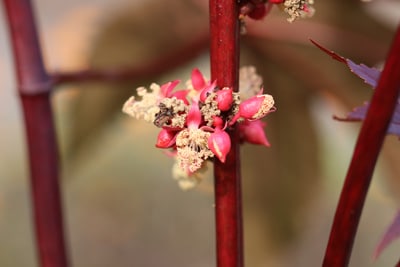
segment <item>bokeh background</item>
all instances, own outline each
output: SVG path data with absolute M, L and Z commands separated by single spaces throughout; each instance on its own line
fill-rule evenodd
M 34 2 L 46 65 L 49 71 L 71 71 L 92 67 L 97 69 L 141 66 L 180 49 L 197 39 L 205 46 L 192 52 L 194 56 L 178 67 L 174 67 L 151 77 L 136 77 L 127 83 L 70 83 L 59 87 L 52 97 L 62 162 L 62 189 L 65 212 L 66 232 L 72 266 L 79 267 L 137 266 L 144 267 L 202 267 L 215 266 L 214 237 L 213 183 L 211 173 L 195 190 L 183 192 L 171 176 L 172 160 L 154 147 L 157 128 L 130 118 L 120 112 L 124 100 L 134 93 L 136 87 L 156 82 L 161 83 L 178 78 L 188 80 L 192 67 L 199 67 L 207 76 L 209 71 L 207 45 L 208 17 L 206 0 L 132 0 L 79 0 L 61 1 L 38 0 Z M 348 71 L 344 65 L 332 60 L 308 42 L 310 38 L 356 62 L 380 66 L 383 62 L 393 34 L 400 20 L 400 3 L 395 0 L 376 0 L 369 2 L 342 0 L 332 1 L 320 0 L 315 3 L 316 15 L 311 19 L 288 23 L 284 14 L 276 7 L 262 22 L 247 21 L 247 35 L 242 38 L 241 65 L 255 65 L 263 77 L 266 91 L 274 96 L 278 110 L 266 119 L 268 125 L 266 131 L 272 145 L 269 149 L 244 144 L 242 151 L 242 161 L 246 267 L 300 266 L 305 267 L 320 266 L 340 190 L 352 152 L 360 124 L 343 123 L 332 120 L 332 114 L 341 116 L 370 97 L 372 90 Z M 0 13 L 0 187 L 0 267 L 37 267 L 35 253 L 24 130 L 21 111 L 15 85 L 11 49 L 9 42 L 4 11 Z M 399 207 L 400 185 L 399 145 L 396 137 L 388 136 L 366 203 L 350 266 L 393 266 L 398 260 L 400 245 L 396 241 L 374 262 L 371 257 L 375 246 Z

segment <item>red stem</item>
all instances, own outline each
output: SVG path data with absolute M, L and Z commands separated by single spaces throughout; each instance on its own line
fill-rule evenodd
M 162 73 L 175 67 L 178 67 L 199 55 L 204 50 L 208 42 L 208 33 L 206 34 L 199 34 L 196 38 L 192 40 L 168 54 L 144 65 L 143 64 L 134 68 L 127 68 L 104 70 L 91 70 L 91 69 L 73 72 L 57 72 L 52 74 L 53 79 L 55 84 L 59 84 L 69 82 L 85 82 L 92 81 L 115 82 L 131 81 L 139 77 L 144 78 Z
M 215 158 L 214 170 L 215 184 L 216 237 L 217 261 L 217 267 L 241 267 L 244 265 L 243 254 L 243 241 L 240 172 L 240 158 L 238 136 L 237 128 L 229 132 L 232 143 L 232 147 L 230 152 L 227 156 L 225 164 L 221 162 Z M 209 4 L 210 10 L 210 30 L 211 42 L 210 47 L 211 69 L 211 76 L 212 80 L 217 80 L 217 85 L 221 88 L 226 87 L 232 87 L 236 92 L 238 88 L 239 48 L 239 33 L 238 6 L 236 0 L 210 0 Z
M 51 80 L 44 68 L 35 25 L 31 4 L 29 0 L 4 0 L 10 31 L 15 63 L 19 93 L 20 93 L 24 116 L 29 154 L 30 172 L 36 235 L 40 262 L 42 267 L 68 267 L 63 231 L 63 225 L 59 187 L 58 166 L 58 154 L 50 101 Z
M 379 81 L 371 101 L 370 106 L 360 132 L 354 151 L 342 191 L 336 212 L 323 264 L 324 267 L 344 267 L 348 265 L 359 221 L 377 159 L 388 127 L 390 122 L 398 100 L 400 85 L 400 26 L 398 29 Z

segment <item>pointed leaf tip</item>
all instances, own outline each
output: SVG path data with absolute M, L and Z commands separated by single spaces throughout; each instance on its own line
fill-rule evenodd
M 381 73 L 381 71 L 375 68 L 367 66 L 363 64 L 357 64 L 352 61 L 341 56 L 332 51 L 325 48 L 316 42 L 310 39 L 311 42 L 320 49 L 337 60 L 341 62 L 346 64 L 350 71 L 362 79 L 368 84 L 374 88 L 377 86 Z M 345 118 L 333 117 L 336 119 L 342 121 L 359 121 L 363 120 L 366 116 L 369 105 L 367 101 L 363 106 L 358 106 L 353 109 Z M 396 135 L 400 137 L 400 104 L 398 99 L 396 107 L 389 126 L 387 133 Z
M 329 55 L 334 59 L 339 61 L 343 63 L 346 63 L 346 59 L 345 58 L 326 48 L 319 44 L 315 41 L 311 39 L 310 40 L 311 44 L 312 43 L 321 50 Z
M 365 82 L 373 87 L 376 87 L 378 81 L 381 73 L 378 69 L 366 66 L 367 65 L 361 64 L 357 64 L 352 61 L 341 56 L 333 51 L 329 50 L 316 42 L 314 40 L 310 39 L 311 42 L 321 50 L 329 55 L 333 58 L 341 62 L 346 64 L 351 71 L 356 75 L 365 81 Z

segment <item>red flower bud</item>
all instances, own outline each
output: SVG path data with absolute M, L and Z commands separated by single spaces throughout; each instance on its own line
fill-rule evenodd
M 262 3 L 258 3 L 260 4 L 256 4 L 254 8 L 251 12 L 249 12 L 248 16 L 253 19 L 256 20 L 260 20 L 264 18 L 269 11 L 270 9 L 269 7 L 268 10 L 266 4 Z
M 176 136 L 177 132 L 166 129 L 163 128 L 159 133 L 157 138 L 156 147 L 161 148 L 169 148 L 174 146 L 175 144 Z
M 215 116 L 213 118 L 213 126 L 216 128 L 222 129 L 224 126 L 224 121 L 221 117 Z
M 272 96 L 267 94 L 262 94 L 264 95 L 257 95 L 246 100 L 242 102 L 239 106 L 239 111 L 240 117 L 250 120 L 255 120 L 259 119 L 263 117 L 274 110 L 273 108 L 274 102 Z
M 225 162 L 226 156 L 229 152 L 231 147 L 231 143 L 229 135 L 224 131 L 219 129 L 220 128 L 216 128 L 215 132 L 211 134 L 209 138 L 208 139 L 208 146 L 209 148 L 213 153 L 221 162 Z
M 218 104 L 218 109 L 222 111 L 226 111 L 230 109 L 232 105 L 233 99 L 233 93 L 232 95 L 233 90 L 229 88 L 225 87 L 227 88 L 223 88 L 223 89 L 216 92 L 217 95 L 216 100 Z

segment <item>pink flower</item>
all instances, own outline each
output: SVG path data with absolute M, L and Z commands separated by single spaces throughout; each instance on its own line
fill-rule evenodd
M 258 145 L 263 145 L 269 148 L 270 144 L 268 141 L 263 128 L 267 125 L 266 124 L 260 120 L 256 120 L 254 121 L 243 121 L 245 122 L 239 124 L 239 132 L 240 138 L 242 142 L 246 142 Z
M 159 133 L 157 138 L 156 147 L 161 148 L 170 148 L 174 146 L 175 144 L 177 132 L 169 129 L 163 128 Z
M 199 109 L 198 102 L 193 101 L 190 109 L 188 114 L 186 118 L 186 122 L 187 128 L 180 130 L 176 137 L 177 159 L 179 167 L 183 170 L 189 175 L 200 169 L 203 165 L 203 163 L 207 158 L 211 158 L 213 155 L 212 151 L 208 147 L 208 140 L 210 133 L 203 130 L 200 126 L 202 121 L 202 117 L 201 113 Z
M 208 141 L 208 147 L 219 160 L 224 163 L 226 158 L 226 156 L 229 152 L 231 148 L 231 141 L 229 136 L 225 131 L 220 129 L 221 128 L 216 128 L 214 132 L 209 136 Z

